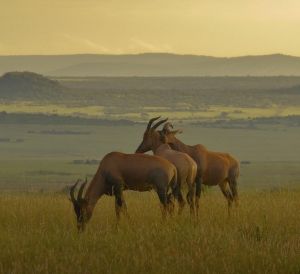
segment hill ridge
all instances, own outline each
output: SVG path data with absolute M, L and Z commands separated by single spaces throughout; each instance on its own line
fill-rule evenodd
M 2 99 L 19 100 L 34 100 L 38 99 L 45 100 L 49 99 L 58 98 L 62 95 L 63 90 L 65 89 L 57 80 L 53 80 L 46 77 L 42 75 L 31 72 L 25 71 L 22 72 L 16 71 L 6 73 L 0 77 L 0 95 Z
M 231 57 L 218 57 L 202 55 L 163 53 L 142 53 L 138 54 L 109 55 L 101 54 L 81 54 L 59 55 L 32 55 L 0 56 L 0 75 L 9 71 L 31 71 L 50 76 L 73 76 L 77 77 L 88 76 L 192 76 L 292 76 L 296 76 L 300 75 L 300 57 L 278 53 L 263 55 L 250 55 Z

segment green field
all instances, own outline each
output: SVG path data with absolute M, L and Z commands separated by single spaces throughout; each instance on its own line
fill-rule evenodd
M 66 160 L 93 158 L 100 159 L 107 153 L 111 151 L 121 151 L 129 153 L 134 152 L 141 141 L 146 125 L 120 126 L 49 125 L 11 124 L 0 124 L 0 139 L 10 139 L 5 142 L 0 142 L 0 160 L 44 159 L 48 160 L 53 159 Z M 195 125 L 183 125 L 175 122 L 175 126 L 182 129 L 183 133 L 177 137 L 189 144 L 195 144 L 200 143 L 205 145 L 209 149 L 215 151 L 223 151 L 230 152 L 241 160 L 279 162 L 296 161 L 300 161 L 298 150 L 300 129 L 299 127 L 290 127 L 268 126 L 258 129 L 237 129 L 205 128 Z M 62 134 L 50 134 L 54 131 Z M 23 142 L 16 142 L 20 138 Z
M 0 194 L 0 273 L 133 273 L 278 273 L 300 273 L 300 239 L 299 228 L 300 194 L 299 190 L 284 190 L 256 192 L 250 191 L 241 195 L 241 206 L 234 210 L 232 218 L 228 219 L 225 200 L 219 193 L 207 192 L 201 200 L 200 218 L 195 222 L 190 220 L 187 207 L 181 217 L 177 216 L 162 223 L 157 197 L 153 192 L 147 193 L 126 192 L 125 196 L 131 220 L 123 219 L 117 228 L 115 219 L 113 198 L 105 197 L 99 201 L 92 219 L 84 233 L 79 235 L 76 230 L 73 208 L 66 196 L 55 194 Z
M 191 108 L 190 106 L 164 107 L 147 106 L 143 107 L 121 108 L 123 107 L 110 107 L 98 105 L 76 105 L 61 104 L 28 102 L 12 102 L 8 103 L 0 103 L 0 112 L 15 113 L 33 113 L 38 114 L 42 113 L 55 115 L 68 116 L 73 116 L 108 119 L 127 119 L 137 121 L 144 121 L 150 116 L 164 116 L 177 121 L 191 121 L 215 119 L 219 119 L 226 114 L 226 119 L 242 119 L 264 117 L 272 117 L 276 116 L 283 117 L 290 115 L 300 115 L 300 107 L 296 106 L 280 106 L 276 105 L 256 107 L 245 107 L 216 105 L 212 105 L 205 107 Z
M 134 152 L 141 140 L 145 125 L 127 126 L 87 126 L 45 125 L 17 125 L 0 125 L 0 139 L 5 139 L 5 142 L 0 142 L 0 161 L 1 165 L 0 174 L 0 189 L 5 190 L 51 190 L 59 191 L 79 178 L 92 177 L 97 168 L 97 164 L 105 154 L 111 151 L 122 151 L 128 153 Z M 203 143 L 211 150 L 230 152 L 242 161 L 240 183 L 241 189 L 279 187 L 299 185 L 300 179 L 300 160 L 298 150 L 300 129 L 293 127 L 281 128 L 267 127 L 263 130 L 202 128 L 198 126 L 183 126 L 184 132 L 180 137 L 185 142 L 189 144 Z M 77 161 L 95 160 L 93 164 L 73 163 Z M 62 134 L 51 134 L 53 132 Z

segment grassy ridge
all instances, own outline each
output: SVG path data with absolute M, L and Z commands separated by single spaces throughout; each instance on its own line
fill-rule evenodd
M 296 273 L 300 272 L 300 221 L 297 217 L 300 210 L 300 191 L 283 190 L 275 192 L 250 192 L 242 194 L 240 207 L 229 220 L 226 215 L 226 204 L 220 193 L 207 193 L 201 201 L 201 217 L 197 224 L 190 221 L 187 208 L 183 215 L 162 223 L 158 205 L 158 200 L 154 193 L 143 194 L 128 192 L 125 195 L 131 217 L 131 221 L 123 220 L 118 228 L 116 227 L 113 198 L 105 197 L 99 201 L 93 217 L 84 234 L 78 235 L 75 229 L 73 210 L 70 203 L 65 196 L 47 194 L 43 195 L 26 194 L 1 194 L 0 199 L 0 273 L 167 273 Z
M 11 73 L 0 79 L 0 110 L 9 113 L 19 113 L 52 114 L 65 116 L 88 117 L 107 119 L 127 119 L 137 121 L 145 121 L 154 116 L 162 115 L 174 120 L 192 121 L 222 119 L 243 119 L 263 117 L 274 117 L 300 114 L 300 77 L 149 77 L 116 77 L 74 78 L 59 78 L 53 81 L 40 75 L 29 73 Z

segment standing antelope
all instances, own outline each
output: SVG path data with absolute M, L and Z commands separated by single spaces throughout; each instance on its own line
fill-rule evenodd
M 74 192 L 78 182 L 70 188 L 70 195 L 77 218 L 77 227 L 79 231 L 83 231 L 87 222 L 91 217 L 96 204 L 99 199 L 103 194 L 115 196 L 115 208 L 117 220 L 119 220 L 121 211 L 127 215 L 127 209 L 122 190 L 149 191 L 154 188 L 158 195 L 161 205 L 163 218 L 166 218 L 167 208 L 167 192 L 170 186 L 174 192 L 175 191 L 177 180 L 177 172 L 175 166 L 168 161 L 160 157 L 140 154 L 126 154 L 118 152 L 111 152 L 102 159 L 97 171 L 87 189 L 83 198 L 82 196 L 84 188 L 87 182 L 83 183 L 80 188 L 77 199 L 75 199 Z
M 144 133 L 142 142 L 136 150 L 136 153 L 144 153 L 151 150 L 154 154 L 162 157 L 170 161 L 176 167 L 177 171 L 177 194 L 176 198 L 178 199 L 179 205 L 179 214 L 181 213 L 183 208 L 185 204 L 182 194 L 181 190 L 181 186 L 186 182 L 188 186 L 187 200 L 190 206 L 191 215 L 194 215 L 195 207 L 194 201 L 195 191 L 195 180 L 197 172 L 197 164 L 190 156 L 185 153 L 179 152 L 171 149 L 171 147 L 166 143 L 166 139 L 164 135 L 160 132 L 155 130 L 158 126 L 167 121 L 167 119 L 160 121 L 152 126 L 152 123 L 161 117 L 151 118 Z
M 228 202 L 228 214 L 229 216 L 233 200 L 238 206 L 237 178 L 238 180 L 240 167 L 238 161 L 228 153 L 214 152 L 207 150 L 203 145 L 199 144 L 193 146 L 187 145 L 182 142 L 174 136 L 178 133 L 181 133 L 181 130 L 172 130 L 173 126 L 169 123 L 166 123 L 163 128 L 162 133 L 166 138 L 169 145 L 174 149 L 178 151 L 185 152 L 193 158 L 197 164 L 196 193 L 196 209 L 198 212 L 199 206 L 199 202 L 201 191 L 201 183 L 212 186 L 218 185 Z

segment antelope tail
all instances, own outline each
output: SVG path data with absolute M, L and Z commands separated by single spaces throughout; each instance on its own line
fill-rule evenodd
M 201 177 L 197 176 L 196 179 L 196 197 L 200 198 L 201 192 Z

